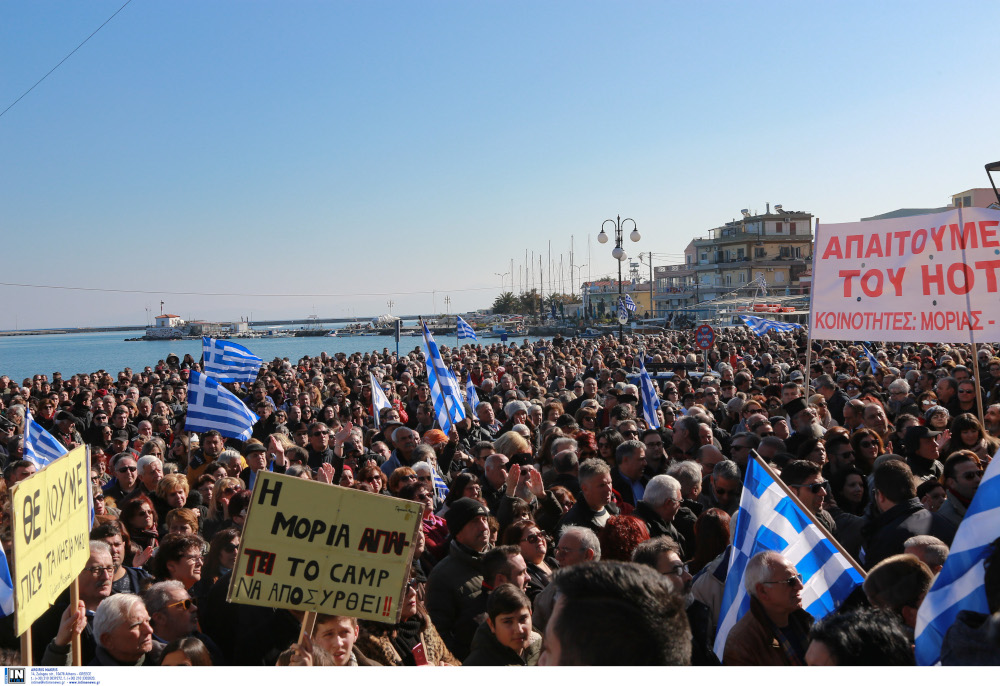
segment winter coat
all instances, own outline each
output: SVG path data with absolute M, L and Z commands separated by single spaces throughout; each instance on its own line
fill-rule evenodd
M 482 556 L 453 540 L 450 545 L 449 554 L 434 567 L 428 579 L 425 603 L 429 616 L 448 648 L 455 657 L 462 661 L 468 655 L 472 637 L 477 624 L 473 618 L 473 613 L 479 610 L 477 601 L 483 592 Z
M 770 623 L 763 608 L 756 599 L 752 599 L 750 610 L 734 625 L 727 638 L 722 663 L 727 666 L 789 666 L 793 665 L 770 627 Z M 813 622 L 812 616 L 804 610 L 798 609 L 789 618 L 789 630 L 799 632 L 803 643 L 807 643 L 808 632 Z
M 1000 666 L 1000 651 L 996 650 L 1000 642 L 1000 612 L 991 615 L 964 610 L 958 613 L 955 623 L 945 633 L 941 648 L 941 665 L 946 666 Z
M 537 632 L 532 631 L 529 645 L 522 656 L 510 648 L 501 644 L 489 628 L 485 621 L 476 632 L 473 640 L 471 653 L 464 663 L 465 666 L 536 666 L 541 653 L 542 637 Z
M 893 555 L 904 553 L 904 541 L 914 536 L 928 534 L 938 538 L 950 547 L 957 528 L 943 517 L 924 508 L 916 497 L 898 504 L 870 519 L 862 530 L 864 545 L 859 554 L 859 563 L 868 571 L 879 562 Z

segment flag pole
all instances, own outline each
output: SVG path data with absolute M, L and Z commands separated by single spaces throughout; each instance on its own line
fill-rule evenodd
M 796 495 L 780 478 L 761 456 L 755 450 L 751 449 L 750 454 L 758 464 L 792 500 L 814 524 L 827 534 L 827 539 L 864 578 L 868 575 L 863 569 L 816 517 L 799 499 Z
M 82 666 L 82 651 L 81 634 L 74 632 L 71 639 L 71 665 L 77 667 Z M 78 608 L 80 600 L 79 586 L 79 582 L 78 578 L 74 578 L 70 586 L 70 606 L 75 612 Z
M 978 358 L 979 345 L 975 338 L 975 334 L 973 329 L 970 325 L 969 329 L 970 345 L 972 353 L 972 363 L 974 375 L 976 394 L 976 405 L 978 413 L 978 417 L 981 425 L 985 427 L 984 408 L 984 404 Z M 967 315 L 971 321 L 971 288 L 966 293 L 966 305 Z M 957 206 L 959 226 L 964 227 L 961 204 Z M 965 250 L 965 244 L 963 241 L 962 246 L 962 262 L 967 264 Z
M 808 401 L 811 377 L 811 368 L 812 350 L 811 346 L 813 329 L 815 282 L 816 272 L 816 258 L 818 246 L 818 236 L 820 225 L 819 219 L 817 218 L 814 232 L 813 243 L 812 268 L 812 277 L 810 283 L 809 310 L 808 320 L 807 337 L 806 367 L 804 371 L 804 388 L 806 392 L 806 399 Z

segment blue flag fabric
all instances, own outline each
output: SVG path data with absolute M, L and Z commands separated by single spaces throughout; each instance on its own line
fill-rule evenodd
M 436 497 L 441 500 L 443 500 L 449 495 L 449 488 L 439 473 L 436 465 L 432 465 L 433 479 L 433 483 Z
M 0 547 L 0 616 L 8 616 L 14 613 L 14 600 L 13 583 L 11 578 L 7 559 L 2 545 Z
M 192 370 L 188 382 L 188 407 L 185 425 L 185 431 L 203 432 L 215 429 L 223 436 L 245 440 L 250 438 L 253 425 L 260 418 L 245 406 L 237 397 L 209 376 Z
M 44 429 L 32 419 L 29 408 L 25 414 L 25 431 L 23 445 L 23 459 L 30 461 L 39 470 L 54 460 L 68 453 L 67 449 L 51 434 Z
M 640 365 L 640 377 L 643 415 L 649 428 L 661 428 L 656 413 L 656 409 L 660 407 L 660 400 L 655 386 L 645 367 L 645 363 L 641 361 Z
M 381 409 L 391 407 L 391 403 L 386 396 L 380 384 L 374 374 L 369 371 L 372 390 L 372 395 L 375 427 L 379 428 L 380 424 L 379 413 Z
M 624 306 L 629 312 L 633 313 L 636 311 L 637 307 L 635 303 L 629 294 L 624 294 L 623 297 Z
M 739 315 L 745 323 L 755 335 L 761 336 L 769 331 L 784 332 L 802 328 L 800 324 L 788 322 L 781 322 L 748 315 Z
M 873 374 L 878 370 L 881 365 L 874 356 L 866 345 L 862 344 L 863 351 L 865 356 L 869 363 L 870 367 L 870 372 Z
M 204 373 L 221 382 L 244 382 L 251 383 L 255 381 L 263 360 L 255 355 L 246 348 L 230 341 L 204 336 L 203 341 Z
M 437 345 L 427 327 L 426 323 L 422 323 L 423 334 L 426 352 L 425 360 L 432 403 L 433 403 L 435 416 L 441 429 L 447 434 L 453 425 L 466 417 L 458 384 L 454 376 L 444 363 Z
M 470 406 L 475 410 L 479 403 L 479 400 L 475 385 L 472 381 L 471 377 L 468 377 L 466 383 L 466 399 Z
M 474 330 L 460 315 L 457 319 L 457 337 L 459 340 L 464 339 L 469 339 L 473 341 L 477 341 L 477 337 Z
M 619 298 L 618 305 L 618 316 L 620 320 L 628 320 L 628 310 L 623 300 Z
M 726 638 L 737 621 L 749 610 L 750 599 L 743 582 L 746 565 L 752 556 L 766 550 L 774 550 L 785 556 L 803 577 L 802 605 L 816 620 L 836 609 L 863 580 L 861 573 L 837 550 L 824 533 L 794 502 L 755 459 L 749 459 L 739 510 L 735 517 L 736 531 L 721 606 L 714 650 L 719 659 L 723 657 Z
M 955 536 L 945 564 L 919 608 L 915 631 L 916 660 L 918 665 L 933 665 L 939 661 L 943 637 L 961 610 L 989 614 L 984 581 L 984 561 L 991 553 L 991 543 L 1000 536 L 1000 452 L 990 463 Z

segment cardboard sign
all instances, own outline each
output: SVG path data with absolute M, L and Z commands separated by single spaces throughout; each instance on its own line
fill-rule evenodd
M 228 594 L 230 602 L 355 617 L 388 623 L 398 622 L 417 529 L 421 524 L 423 504 L 268 472 L 259 472 L 255 485 Z
M 958 208 L 942 213 L 855 223 L 821 225 L 817 231 L 810 327 L 814 340 L 882 340 L 904 342 L 939 342 L 964 343 L 1000 340 L 1000 317 L 997 310 L 1000 265 L 1000 211 L 981 208 Z
M 89 460 L 86 446 L 79 446 L 67 454 L 55 460 L 39 472 L 15 485 L 12 492 L 12 577 L 14 588 L 16 634 L 20 635 L 47 609 L 81 572 L 89 559 L 89 494 L 91 487 L 89 476 Z

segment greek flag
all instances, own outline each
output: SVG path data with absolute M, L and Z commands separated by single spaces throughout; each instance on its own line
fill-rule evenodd
M 635 303 L 629 294 L 624 294 L 623 297 L 624 306 L 629 312 L 633 313 L 636 311 L 637 307 Z
M 640 361 L 640 383 L 643 414 L 646 422 L 649 428 L 661 428 L 656 413 L 656 409 L 660 407 L 660 400 L 655 386 L 644 365 L 644 361 Z
M 2 546 L 0 546 L 0 616 L 8 616 L 14 613 L 14 598 L 13 585 L 6 556 Z
M 628 310 L 623 300 L 619 298 L 618 303 L 618 315 L 619 319 L 624 321 L 628 319 Z
M 226 340 L 215 339 L 207 336 L 203 338 L 204 373 L 221 382 L 244 382 L 251 383 L 255 380 L 263 361 L 244 347 Z
M 438 471 L 436 465 L 432 465 L 433 478 L 433 482 L 435 494 L 435 497 L 443 501 L 447 496 L 450 490 Z
M 251 411 L 233 394 L 207 375 L 192 370 L 189 377 L 187 396 L 188 406 L 185 424 L 185 431 L 205 432 L 214 429 L 224 436 L 246 441 L 250 438 L 253 425 L 260 418 Z
M 869 363 L 870 367 L 870 372 L 873 374 L 878 370 L 881 365 L 870 351 L 868 347 L 862 344 L 863 352 Z
M 802 607 L 818 620 L 832 611 L 864 580 L 862 574 L 830 543 L 825 534 L 794 502 L 754 458 L 748 464 L 740 505 L 735 522 L 736 530 L 721 607 L 714 650 L 721 660 L 729 632 L 750 607 L 750 598 L 743 585 L 744 572 L 750 557 L 763 550 L 774 550 L 785 556 L 803 577 Z
M 379 411 L 384 408 L 390 408 L 391 404 L 374 374 L 370 372 L 370 380 L 372 388 L 372 394 L 373 410 L 375 427 L 379 429 Z
M 466 400 L 474 410 L 479 405 L 479 400 L 475 385 L 472 381 L 471 376 L 468 376 L 465 388 L 466 390 Z
M 68 453 L 64 446 L 51 434 L 44 429 L 32 419 L 30 410 L 26 410 L 25 417 L 25 431 L 23 445 L 23 459 L 30 461 L 35 465 L 36 469 L 40 470 L 54 460 Z
M 801 328 L 800 324 L 788 322 L 781 322 L 748 315 L 740 315 L 744 322 L 753 333 L 758 336 L 762 336 L 769 331 L 785 332 Z
M 763 273 L 758 273 L 755 282 L 759 290 L 762 295 L 766 296 L 768 292 L 766 279 Z
M 478 341 L 476 335 L 473 329 L 464 319 L 459 316 L 457 319 L 457 337 L 459 340 L 464 339 L 470 339 L 474 341 Z
M 426 324 L 422 322 L 424 342 L 427 353 L 425 361 L 428 377 L 428 383 L 436 417 L 440 427 L 446 434 L 450 432 L 452 424 L 466 417 L 458 384 L 454 376 L 444 363 L 437 345 L 429 331 Z
M 989 614 L 984 582 L 984 559 L 990 555 L 992 542 L 1000 536 L 1000 452 L 987 467 L 983 478 L 954 538 L 947 560 L 921 605 L 918 612 L 915 631 L 916 659 L 918 665 L 933 665 L 938 661 L 943 637 L 961 609 Z

